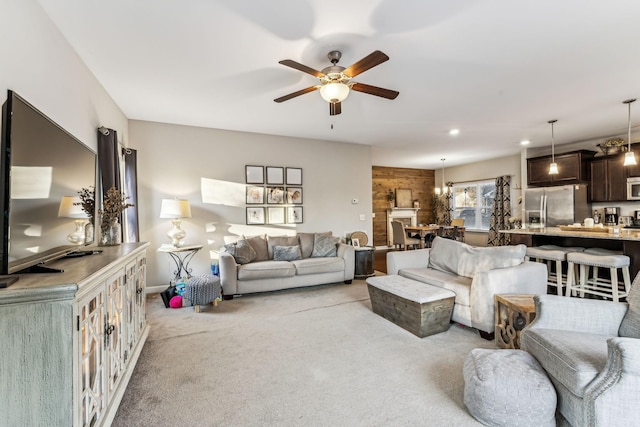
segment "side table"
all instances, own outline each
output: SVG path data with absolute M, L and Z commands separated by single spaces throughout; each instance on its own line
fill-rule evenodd
M 374 269 L 374 259 L 375 247 L 355 247 L 355 267 L 354 278 L 364 278 L 372 276 L 375 274 Z
M 164 244 L 158 250 L 158 252 L 168 253 L 174 262 L 176 267 L 173 278 L 170 282 L 170 286 L 179 282 L 183 275 L 187 277 L 191 277 L 192 268 L 189 268 L 189 264 L 194 255 L 201 249 L 203 248 L 203 245 L 193 245 L 180 247 Z
M 495 308 L 495 341 L 497 347 L 505 349 L 520 349 L 520 332 L 526 326 L 535 318 L 535 310 L 534 295 L 528 294 L 497 294 L 494 296 Z

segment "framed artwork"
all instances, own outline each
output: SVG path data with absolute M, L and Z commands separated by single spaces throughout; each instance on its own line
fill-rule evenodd
M 300 206 L 295 206 L 291 207 L 287 207 L 287 223 L 290 224 L 296 224 L 303 223 L 303 208 Z
M 259 166 L 245 165 L 246 179 L 246 184 L 264 184 L 264 166 Z
M 267 204 L 284 204 L 285 200 L 285 194 L 284 187 L 267 187 Z
M 246 220 L 248 225 L 257 224 L 265 224 L 265 207 L 246 207 Z
M 287 187 L 286 190 L 286 203 L 289 204 L 302 204 L 303 197 L 302 196 L 302 187 Z
M 355 238 L 356 239 L 352 239 L 351 242 L 354 247 L 360 247 L 360 244 L 359 239 Z
M 246 186 L 246 204 L 264 204 L 264 187 L 258 186 Z
M 411 189 L 396 189 L 396 207 L 401 208 L 412 208 L 413 206 L 412 196 Z
M 267 181 L 267 185 L 284 185 L 284 167 L 278 167 L 266 166 Z
M 268 215 L 268 224 L 285 224 L 285 207 L 267 207 Z
M 289 185 L 302 185 L 302 169 L 300 168 L 293 168 L 287 167 L 286 170 L 286 184 Z

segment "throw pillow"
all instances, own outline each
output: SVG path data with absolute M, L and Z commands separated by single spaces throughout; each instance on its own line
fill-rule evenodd
M 275 246 L 294 246 L 298 245 L 298 236 L 267 236 L 268 251 L 269 259 L 273 259 L 273 250 Z
M 301 250 L 299 244 L 294 246 L 275 246 L 273 252 L 274 250 L 274 261 L 290 261 L 297 260 L 301 259 Z
M 255 251 L 252 247 L 246 240 L 242 239 L 237 242 L 224 245 L 225 249 L 233 256 L 237 264 L 246 264 L 251 262 L 256 259 L 257 255 Z
M 310 257 L 333 257 L 337 256 L 337 249 L 336 245 L 340 242 L 340 238 L 322 234 L 315 234 L 314 239 L 314 246 Z
M 319 233 L 306 233 L 302 232 L 296 233 L 299 239 L 299 243 L 301 248 L 302 258 L 309 258 L 311 255 L 313 250 L 315 234 L 329 235 L 330 237 L 332 234 L 331 230 L 327 232 Z
M 627 297 L 628 309 L 619 327 L 619 337 L 640 338 L 640 272 L 635 278 L 631 286 L 631 288 Z
M 245 240 L 249 243 L 256 253 L 255 261 L 266 261 L 270 259 L 267 245 L 267 241 L 264 235 L 259 235 L 255 236 L 247 237 L 243 236 Z

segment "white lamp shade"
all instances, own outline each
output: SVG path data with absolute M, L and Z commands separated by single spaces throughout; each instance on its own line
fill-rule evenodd
M 331 103 L 336 102 L 341 102 L 346 99 L 349 93 L 349 88 L 346 84 L 342 83 L 330 83 L 323 85 L 320 89 L 320 94 L 324 100 Z
M 87 215 L 82 209 L 81 200 L 79 196 L 63 196 L 59 208 L 58 217 L 84 219 L 88 219 Z
M 637 163 L 634 152 L 633 151 L 630 151 L 626 152 L 624 157 L 624 161 L 623 165 L 626 166 L 636 165 Z
M 558 174 L 559 172 L 558 168 L 557 163 L 553 162 L 554 163 L 550 163 L 549 172 L 550 175 Z
M 168 218 L 172 219 L 179 218 L 191 218 L 191 213 L 189 201 L 184 199 L 163 199 L 161 205 L 160 218 Z

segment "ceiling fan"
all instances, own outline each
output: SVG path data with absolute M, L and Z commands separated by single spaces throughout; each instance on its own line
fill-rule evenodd
M 279 103 L 319 89 L 322 98 L 328 102 L 330 107 L 330 115 L 341 114 L 341 102 L 348 97 L 348 93 L 352 90 L 393 100 L 399 95 L 398 91 L 391 90 L 352 81 L 350 80 L 365 71 L 389 60 L 388 56 L 380 51 L 375 51 L 347 68 L 337 65 L 343 54 L 339 51 L 331 51 L 327 55 L 333 65 L 318 71 L 292 60 L 283 60 L 279 63 L 309 74 L 319 79 L 320 83 L 275 99 L 275 102 Z

